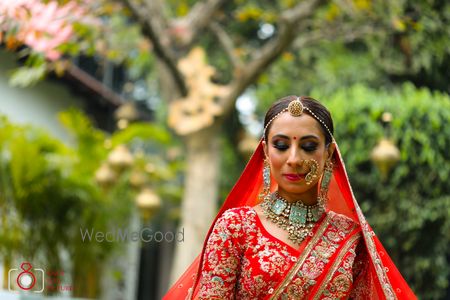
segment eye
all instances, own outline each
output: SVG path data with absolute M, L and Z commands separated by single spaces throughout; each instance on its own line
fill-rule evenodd
M 313 142 L 309 142 L 309 143 L 302 144 L 301 148 L 307 152 L 312 152 L 316 150 L 317 150 L 317 148 L 318 144 Z
M 273 147 L 281 151 L 283 151 L 289 148 L 289 145 L 286 143 L 282 141 L 276 141 L 273 143 Z

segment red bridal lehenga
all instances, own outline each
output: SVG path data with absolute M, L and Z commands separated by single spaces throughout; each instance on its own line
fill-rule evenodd
M 334 153 L 335 166 L 329 188 L 326 212 L 313 228 L 313 234 L 300 243 L 297 249 L 276 238 L 266 231 L 253 207 L 259 202 L 259 195 L 263 185 L 262 173 L 264 154 L 260 143 L 241 176 L 225 201 L 207 235 L 202 252 L 162 299 L 166 300 L 181 299 L 327 299 L 417 299 L 408 286 L 365 219 L 353 194 L 338 147 Z

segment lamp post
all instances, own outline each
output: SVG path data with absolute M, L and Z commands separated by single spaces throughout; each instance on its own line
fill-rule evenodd
M 382 119 L 385 135 L 384 137 L 380 139 L 378 143 L 374 148 L 371 153 L 371 158 L 374 163 L 379 170 L 381 174 L 382 179 L 386 180 L 389 173 L 392 168 L 400 159 L 400 152 L 394 143 L 390 138 L 390 123 L 392 120 L 392 114 L 388 112 L 383 112 Z
M 156 299 L 156 295 L 158 279 L 156 275 L 156 271 L 158 263 L 158 253 L 159 247 L 158 243 L 155 244 L 156 239 L 156 233 L 151 239 L 150 237 L 147 241 L 141 241 L 140 256 L 138 279 L 138 286 L 137 300 Z M 143 224 L 142 228 L 143 230 L 157 210 L 161 207 L 161 198 L 151 189 L 147 187 L 142 189 L 140 193 L 136 197 L 136 204 L 141 215 Z M 153 230 L 149 230 L 150 234 L 152 234 Z M 155 238 L 153 242 L 153 237 Z
M 115 185 L 121 182 L 119 179 L 124 176 L 123 172 L 134 164 L 135 159 L 132 154 L 125 145 L 118 145 L 110 152 L 106 160 L 101 165 L 95 173 L 95 180 L 102 189 L 104 197 L 111 197 L 110 191 L 113 190 Z M 133 245 L 131 243 L 126 247 L 128 248 L 126 258 L 122 261 L 113 262 L 111 269 L 106 265 L 107 271 L 119 269 L 125 273 L 126 282 L 123 287 L 116 285 L 113 279 L 109 279 L 104 283 L 108 285 L 108 289 L 105 291 L 109 298 L 118 293 L 124 293 L 128 295 L 126 298 L 130 298 L 129 296 L 135 294 L 134 282 L 135 273 L 129 268 L 129 264 L 133 265 L 133 262 L 137 260 L 137 256 L 132 249 Z M 104 143 L 105 148 L 109 150 L 112 145 L 111 140 L 107 139 Z M 133 226 L 132 219 L 130 226 Z M 87 279 L 91 281 L 95 279 Z

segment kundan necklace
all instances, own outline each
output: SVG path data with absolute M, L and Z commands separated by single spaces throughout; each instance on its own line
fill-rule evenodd
M 262 204 L 264 214 L 268 219 L 270 221 L 274 223 L 281 228 L 288 231 L 288 239 L 299 245 L 308 235 L 312 236 L 312 229 L 317 221 L 319 220 L 325 211 L 323 205 L 321 205 L 321 201 L 311 206 L 304 205 L 301 201 L 290 203 L 286 200 L 278 195 L 277 191 L 276 193 L 266 196 Z

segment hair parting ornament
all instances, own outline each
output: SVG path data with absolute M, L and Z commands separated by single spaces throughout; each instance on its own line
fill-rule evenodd
M 328 127 L 323 120 L 320 119 L 312 110 L 305 106 L 303 104 L 300 97 L 297 97 L 289 103 L 288 107 L 285 108 L 275 115 L 269 120 L 264 128 L 263 133 L 263 139 L 265 139 L 266 132 L 271 123 L 282 114 L 286 112 L 290 112 L 291 116 L 298 117 L 302 115 L 304 111 L 305 110 L 322 125 L 330 136 L 333 141 L 334 139 L 333 135 Z

